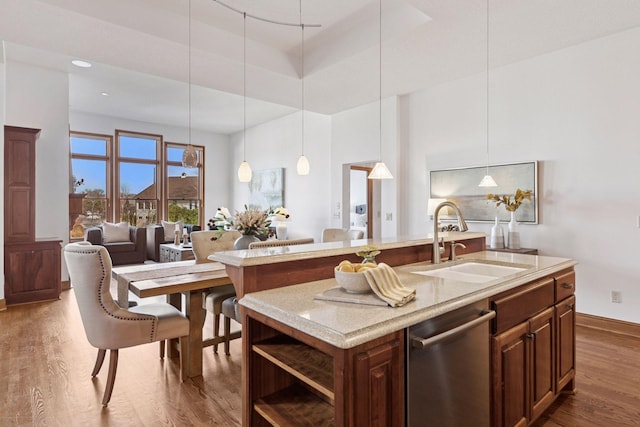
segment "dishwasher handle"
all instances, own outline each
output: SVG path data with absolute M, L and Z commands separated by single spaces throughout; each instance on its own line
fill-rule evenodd
M 427 338 L 422 338 L 416 337 L 411 340 L 413 348 L 420 349 L 424 349 L 454 337 L 474 328 L 483 323 L 492 319 L 496 316 L 496 312 L 493 310 L 483 310 L 478 318 L 437 335 Z

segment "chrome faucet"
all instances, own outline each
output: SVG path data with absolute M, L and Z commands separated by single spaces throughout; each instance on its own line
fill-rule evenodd
M 441 255 L 444 253 L 444 242 L 441 248 L 438 236 L 438 222 L 437 220 L 439 212 L 444 206 L 450 207 L 454 209 L 457 217 L 458 225 L 460 231 L 463 232 L 468 230 L 468 227 L 457 205 L 450 201 L 446 201 L 441 203 L 435 208 L 433 216 L 434 220 L 433 245 L 433 256 L 432 260 L 433 264 L 439 264 Z

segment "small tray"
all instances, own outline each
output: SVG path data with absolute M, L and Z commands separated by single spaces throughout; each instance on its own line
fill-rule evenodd
M 334 287 L 314 296 L 314 299 L 320 300 L 341 302 L 380 306 L 387 306 L 387 303 L 381 299 L 373 292 L 356 294 L 347 292 L 340 287 Z

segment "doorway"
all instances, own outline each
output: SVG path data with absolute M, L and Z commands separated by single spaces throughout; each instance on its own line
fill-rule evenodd
M 372 182 L 368 178 L 371 168 L 360 166 L 350 165 L 349 218 L 349 229 L 362 230 L 365 238 L 372 238 L 372 210 L 373 188 Z

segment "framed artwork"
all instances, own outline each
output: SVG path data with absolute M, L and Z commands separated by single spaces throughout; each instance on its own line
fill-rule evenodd
M 489 167 L 489 173 L 494 179 L 498 185 L 497 187 L 478 187 L 478 184 L 487 172 L 487 166 L 430 171 L 430 198 L 446 199 L 455 203 L 460 209 L 466 221 L 475 222 L 492 222 L 497 214 L 500 221 L 510 221 L 510 214 L 503 205 L 496 207 L 496 202 L 486 199 L 487 193 L 514 196 L 516 189 L 527 190 L 532 190 L 531 201 L 525 200 L 516 211 L 516 218 L 519 223 L 538 224 L 538 204 L 537 161 L 519 163 L 495 165 Z M 456 220 L 455 212 L 444 212 L 449 209 L 442 209 L 439 216 L 440 220 Z
M 249 186 L 250 193 L 249 202 L 249 206 L 256 207 L 262 210 L 284 206 L 284 168 L 273 168 L 264 170 L 254 171 Z

